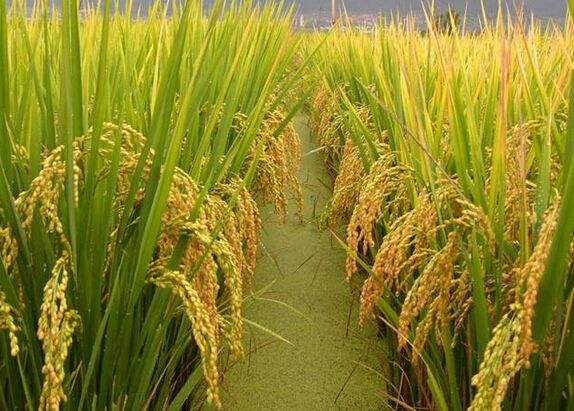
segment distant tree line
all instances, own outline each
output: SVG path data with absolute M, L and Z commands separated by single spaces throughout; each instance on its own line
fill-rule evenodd
M 445 34 L 452 34 L 459 29 L 459 24 L 461 20 L 461 16 L 459 12 L 449 6 L 448 10 L 436 16 L 433 20 L 433 27 L 437 32 Z

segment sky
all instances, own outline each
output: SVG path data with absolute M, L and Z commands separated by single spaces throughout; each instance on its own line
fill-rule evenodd
M 402 14 L 413 13 L 420 16 L 423 2 L 427 5 L 429 0 L 336 0 L 338 8 L 344 6 L 350 16 L 370 14 L 371 15 L 389 14 L 398 12 Z M 504 4 L 510 4 L 512 9 L 514 4 L 523 6 L 528 16 L 532 14 L 541 19 L 554 19 L 558 21 L 564 21 L 567 0 L 483 0 L 487 11 L 490 16 L 494 15 L 500 1 Z M 294 4 L 298 15 L 302 14 L 307 18 L 330 15 L 331 5 L 331 0 L 284 0 L 286 4 Z M 462 12 L 467 9 L 467 15 L 472 19 L 481 16 L 481 0 L 434 0 L 439 11 L 447 10 L 449 6 Z M 144 10 L 153 0 L 133 0 L 136 7 L 141 5 Z M 209 7 L 213 0 L 201 0 Z M 264 3 L 271 0 L 252 0 L 256 3 Z M 80 0 L 80 4 L 88 1 L 93 3 L 99 0 Z M 26 0 L 30 7 L 36 0 Z M 61 0 L 48 0 L 49 3 L 53 2 L 58 4 Z M 12 0 L 0 0 L 9 2 Z M 122 3 L 126 0 L 118 0 Z
M 403 13 L 420 11 L 422 7 L 422 0 L 345 0 L 336 0 L 338 5 L 344 4 L 349 14 L 374 14 L 394 12 L 398 11 Z M 553 17 L 558 18 L 564 18 L 566 7 L 566 0 L 506 0 L 511 6 L 515 3 L 518 5 L 523 5 L 528 14 L 532 13 L 537 16 L 543 18 Z M 295 3 L 299 12 L 308 15 L 330 13 L 331 7 L 331 0 L 289 0 L 288 3 Z M 481 2 L 478 0 L 434 0 L 438 9 L 448 9 L 449 6 L 462 11 L 467 8 L 469 15 L 480 15 L 481 11 Z M 493 13 L 497 10 L 499 0 L 485 0 L 484 2 L 488 12 Z

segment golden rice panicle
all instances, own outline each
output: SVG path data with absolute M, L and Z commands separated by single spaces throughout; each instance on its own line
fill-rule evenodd
M 248 238 L 246 242 L 247 253 L 255 260 L 256 237 L 260 222 L 255 203 L 246 189 L 238 199 L 243 208 L 243 220 L 246 224 L 245 233 L 240 232 L 238 218 L 221 195 L 230 195 L 230 190 L 238 188 L 238 182 L 232 183 L 223 193 L 217 192 L 207 195 L 199 211 L 198 218 L 192 222 L 191 218 L 198 199 L 200 188 L 190 176 L 176 167 L 162 221 L 161 230 L 157 246 L 157 257 L 149 266 L 149 281 L 159 287 L 168 288 L 181 298 L 185 314 L 189 317 L 193 332 L 201 352 L 203 373 L 208 384 L 208 400 L 216 407 L 221 408 L 218 391 L 219 373 L 217 366 L 220 334 L 225 329 L 231 353 L 238 358 L 243 352 L 241 341 L 243 324 L 241 314 L 242 292 L 242 274 L 244 263 L 242 237 Z M 127 126 L 118 127 L 110 124 L 109 130 L 122 132 L 122 145 L 120 149 L 120 170 L 116 200 L 116 205 L 121 207 L 130 189 L 131 177 L 139 160 L 138 150 L 145 141 L 145 137 Z M 223 328 L 223 316 L 219 313 L 218 298 L 220 288 L 217 271 L 219 266 L 223 274 L 225 284 L 230 296 L 230 317 L 229 326 Z M 166 266 L 182 234 L 187 235 L 189 239 L 178 270 L 168 270 Z M 152 158 L 148 158 L 142 176 L 142 182 L 148 181 Z M 224 221 L 223 231 L 214 239 L 212 235 Z M 135 200 L 140 201 L 144 194 L 141 189 Z M 113 142 L 107 140 L 108 146 L 113 147 Z
M 180 272 L 193 274 L 191 285 L 202 303 L 214 330 L 215 343 L 218 343 L 220 333 L 222 328 L 223 318 L 219 312 L 217 299 L 219 294 L 219 285 L 217 273 L 218 265 L 222 272 L 227 291 L 230 297 L 230 317 L 229 326 L 224 327 L 232 355 L 236 357 L 241 357 L 243 352 L 241 341 L 243 325 L 241 310 L 243 290 L 242 273 L 244 262 L 242 240 L 235 214 L 227 208 L 227 203 L 217 195 L 208 195 L 201 208 L 199 217 L 194 223 L 185 222 L 177 229 L 168 230 L 162 235 L 168 239 L 164 241 L 168 246 L 163 246 L 160 255 L 170 255 L 183 229 L 189 235 L 190 240 L 180 266 Z M 216 239 L 212 239 L 212 233 L 218 229 L 218 223 L 224 222 L 223 232 L 218 234 Z M 194 202 L 187 202 L 190 208 L 184 213 L 186 217 L 190 216 Z
M 361 324 L 373 313 L 375 304 L 384 289 L 398 288 L 400 280 L 400 273 L 405 272 L 412 273 L 425 261 L 429 254 L 428 248 L 429 238 L 436 231 L 437 221 L 437 212 L 431 201 L 430 196 L 426 193 L 419 196 L 415 208 L 397 219 L 389 229 L 389 233 L 384 237 L 383 242 L 376 255 L 372 270 L 372 274 L 364 284 L 361 295 L 359 320 Z
M 209 244 L 205 243 L 205 239 L 200 240 L 197 236 L 192 236 L 180 267 L 180 271 L 184 273 L 193 273 L 192 285 L 205 307 L 214 326 L 216 337 L 219 339 L 221 318 L 218 307 L 217 298 L 220 288 L 219 282 L 217 276 L 217 266 L 214 256 L 209 250 Z
M 466 236 L 472 232 L 479 234 L 484 238 L 486 244 L 490 249 L 494 249 L 495 243 L 495 236 L 490 222 L 482 207 L 478 206 L 467 199 L 464 195 L 459 185 L 458 181 L 450 179 L 442 179 L 437 182 L 439 188 L 436 196 L 439 207 L 447 207 L 453 215 L 441 224 L 437 229 L 455 228 L 460 232 L 462 237 Z
M 376 303 L 381 296 L 384 290 L 384 287 L 378 278 L 374 276 L 369 276 L 364 282 L 361 289 L 359 316 L 359 325 L 363 326 L 368 319 L 374 315 Z
M 535 214 L 530 206 L 534 201 L 535 186 L 528 179 L 526 168 L 526 158 L 530 149 L 532 138 L 533 128 L 532 123 L 525 123 L 511 128 L 506 142 L 505 162 L 506 178 L 506 188 L 504 222 L 504 238 L 511 243 L 518 244 L 519 240 L 520 221 L 522 212 L 526 213 L 527 224 L 530 226 L 534 223 Z
M 204 321 L 210 321 L 213 332 L 213 342 L 218 345 L 221 331 L 225 331 L 231 354 L 238 359 L 243 355 L 242 339 L 243 321 L 241 312 L 243 292 L 243 278 L 245 269 L 252 273 L 255 262 L 256 238 L 260 223 L 256 205 L 246 189 L 242 188 L 239 180 L 217 186 L 212 194 L 207 195 L 199 211 L 199 217 L 192 223 L 190 219 L 198 197 L 199 187 L 187 174 L 180 169 L 176 169 L 168 200 L 168 206 L 162 217 L 163 224 L 158 243 L 158 263 L 149 268 L 152 273 L 165 268 L 162 261 L 169 259 L 181 235 L 185 233 L 190 238 L 178 271 L 194 277 L 189 282 L 203 306 L 203 310 L 207 315 Z M 229 322 L 224 325 L 223 316 L 219 313 L 218 298 L 220 289 L 217 272 L 218 268 L 221 270 L 229 297 Z M 231 208 L 225 198 L 231 198 L 237 193 L 236 211 Z M 251 261 L 247 262 L 247 258 L 244 252 L 244 239 L 246 243 L 246 250 Z M 240 218 L 246 227 L 241 227 L 239 223 Z M 216 239 L 212 236 L 217 232 Z
M 249 191 L 240 179 L 233 179 L 229 183 L 219 184 L 214 191 L 234 207 L 229 213 L 229 219 L 232 219 L 237 228 L 229 227 L 230 232 L 234 233 L 234 239 L 228 238 L 234 245 L 234 250 L 240 263 L 239 268 L 244 279 L 249 282 L 252 278 L 255 266 L 257 254 L 257 240 L 261 224 L 257 204 Z M 214 224 L 220 221 L 219 217 L 214 222 Z M 231 221 L 226 221 L 227 225 Z
M 236 112 L 234 115 L 232 122 L 232 129 L 238 134 L 242 133 L 245 130 L 247 123 L 248 116 L 245 114 L 241 112 Z
M 180 169 L 176 167 L 170 189 L 166 207 L 162 217 L 162 234 L 170 239 L 171 245 L 175 246 L 179 238 L 180 232 L 184 227 L 190 216 L 195 205 L 199 192 L 199 187 L 192 178 Z M 171 248 L 165 252 L 172 252 Z
M 241 272 L 238 266 L 239 265 L 238 256 L 233 250 L 233 245 L 229 241 L 223 240 L 217 240 L 214 244 L 213 248 L 216 255 L 218 263 L 224 275 L 224 283 L 229 294 L 229 308 L 230 312 L 229 319 L 229 324 L 226 328 L 226 333 L 231 355 L 235 359 L 239 359 L 243 357 L 243 348 L 242 344 L 243 326 L 242 310 L 243 294 L 243 286 Z
M 516 315 L 509 313 L 503 317 L 495 328 L 485 351 L 479 373 L 472 378 L 472 384 L 477 388 L 477 392 L 470 406 L 468 411 L 500 410 L 508 384 L 513 376 L 520 370 L 523 362 L 518 354 L 520 350 L 521 340 L 519 335 L 521 326 L 521 312 Z
M 37 334 L 44 352 L 44 363 L 42 370 L 44 377 L 42 392 L 40 399 L 40 409 L 51 410 L 59 410 L 61 402 L 67 399 L 63 389 L 63 385 L 65 374 L 64 366 L 72 340 L 72 335 L 80 320 L 78 313 L 74 310 L 68 309 L 66 296 L 66 292 L 69 278 L 68 269 L 70 262 L 70 256 L 68 251 L 64 251 L 62 255 L 56 262 L 52 270 L 51 277 L 45 285 Z
M 283 157 L 280 150 L 279 143 L 273 139 L 266 146 L 259 160 L 255 184 L 257 191 L 261 193 L 264 201 L 273 205 L 275 211 L 283 220 L 286 216 L 287 202 L 283 192 L 282 176 L 279 173 L 279 169 L 277 161 L 282 161 Z
M 58 199 L 62 189 L 65 177 L 65 163 L 62 157 L 64 146 L 59 146 L 50 153 L 44 160 L 39 175 L 32 180 L 27 191 L 21 193 L 15 201 L 16 207 L 21 217 L 21 223 L 24 230 L 28 230 L 31 226 L 34 216 L 34 212 L 37 204 L 41 204 L 41 214 L 47 225 L 47 230 L 63 235 L 63 229 L 57 214 Z
M 42 370 L 44 378 L 40 400 L 40 409 L 58 410 L 61 402 L 67 400 L 63 388 L 63 383 L 65 375 L 64 364 L 68 354 L 69 347 L 72 343 L 72 335 L 80 320 L 76 311 L 68 309 L 66 295 L 71 255 L 69 243 L 65 235 L 63 225 L 58 214 L 58 204 L 65 180 L 65 163 L 63 159 L 63 145 L 53 150 L 44 158 L 40 172 L 32 181 L 28 189 L 20 194 L 15 201 L 16 208 L 21 218 L 22 227 L 26 233 L 30 231 L 36 209 L 39 204 L 39 214 L 48 233 L 53 233 L 58 237 L 62 251 L 53 268 L 48 282 L 45 284 L 37 333 L 44 352 L 44 364 Z M 77 141 L 73 144 L 74 202 L 78 204 L 80 182 L 82 177 L 78 164 L 83 154 Z M 17 254 L 16 243 L 12 239 L 3 243 L 3 259 L 8 268 L 12 265 Z
M 462 330 L 471 308 L 472 308 L 474 301 L 472 297 L 472 284 L 470 280 L 470 274 L 468 268 L 465 268 L 459 277 L 451 281 L 451 305 L 450 303 L 451 312 L 450 317 L 454 325 L 454 333 L 452 339 L 451 347 L 454 349 L 457 343 L 458 338 Z
M 361 293 L 360 302 L 359 322 L 362 326 L 366 319 L 374 313 L 374 308 L 377 300 L 381 295 L 384 289 L 390 288 L 398 279 L 401 267 L 407 259 L 408 249 L 412 242 L 410 228 L 409 224 L 412 213 L 408 213 L 397 221 L 391 229 L 389 233 L 384 238 L 383 243 L 376 255 L 372 269 L 372 273 L 363 285 Z M 402 222 L 407 220 L 406 225 Z
M 20 350 L 19 351 L 18 339 L 15 332 L 19 331 L 19 327 L 15 325 L 14 315 L 13 317 L 14 310 L 11 305 L 6 302 L 6 297 L 4 292 L 0 291 L 0 330 L 7 330 L 10 344 L 10 355 L 17 356 Z
M 285 128 L 277 138 L 274 134 L 278 126 L 284 121 L 285 117 L 280 111 L 276 110 L 268 115 L 264 121 L 258 137 L 259 141 L 263 140 L 265 145 L 259 160 L 255 184 L 258 191 L 262 193 L 264 201 L 273 204 L 276 213 L 284 219 L 287 214 L 287 200 L 285 192 L 290 191 L 294 197 L 298 216 L 302 221 L 303 213 L 302 193 L 296 175 L 299 166 L 300 150 L 300 143 L 299 138 L 291 123 Z
M 63 158 L 64 146 L 59 146 L 49 153 L 42 163 L 42 168 L 37 176 L 32 181 L 28 189 L 20 194 L 15 201 L 16 208 L 21 217 L 22 228 L 28 233 L 31 227 L 35 211 L 39 204 L 39 212 L 47 232 L 56 234 L 64 247 L 68 247 L 68 242 L 65 236 L 63 225 L 58 215 L 58 207 L 60 196 L 63 190 L 66 173 L 65 162 Z M 75 204 L 79 205 L 79 188 L 82 177 L 80 168 L 78 164 L 83 156 L 79 141 L 73 143 L 73 195 Z
M 327 109 L 327 106 L 332 103 L 332 100 L 324 87 L 320 87 L 314 95 L 311 104 L 312 109 L 309 117 L 309 121 L 310 127 L 314 135 L 321 136 L 320 128 L 323 122 L 326 122 L 326 117 L 329 113 Z
M 312 104 L 312 108 L 310 118 L 310 127 L 313 134 L 318 137 L 319 143 L 322 148 L 324 161 L 330 172 L 337 176 L 341 171 L 337 164 L 344 160 L 341 156 L 339 148 L 350 137 L 350 133 L 345 126 L 343 114 L 341 113 L 336 100 L 326 88 L 322 87 L 315 95 Z
M 146 139 L 142 134 L 128 125 L 118 126 L 110 123 L 106 123 L 110 131 L 121 132 L 120 153 L 120 161 L 115 200 L 115 207 L 120 211 L 128 195 L 133 179 L 134 174 L 141 155 L 140 150 L 145 143 Z M 155 154 L 154 149 L 151 149 L 145 161 L 141 175 L 141 182 L 148 182 Z M 136 203 L 140 203 L 143 199 L 145 195 L 145 189 L 142 185 L 136 193 Z M 109 141 L 108 144 L 114 148 L 115 142 Z M 181 175 L 181 170 L 179 170 L 175 175 Z
M 115 206 L 119 211 L 122 208 L 128 196 L 131 185 L 133 181 L 133 176 L 137 166 L 141 154 L 125 151 L 122 149 L 120 156 L 121 156 L 115 199 Z M 142 171 L 141 180 L 143 182 L 147 181 L 149 178 L 153 161 L 153 150 L 146 160 Z M 136 203 L 141 203 L 145 195 L 145 187 L 140 187 L 136 194 L 135 199 Z
M 215 327 L 206 309 L 197 292 L 183 273 L 176 271 L 165 271 L 158 272 L 150 279 L 157 287 L 169 289 L 181 299 L 184 312 L 192 325 L 193 335 L 201 353 L 201 359 L 204 375 L 208 386 L 207 393 L 207 397 L 208 403 L 219 409 L 222 407 L 219 395 L 219 385 L 220 377 L 218 367 L 218 347 Z
M 416 337 L 415 351 L 421 350 L 426 342 L 426 334 L 430 329 L 429 321 L 439 330 L 448 325 L 450 308 L 450 288 L 454 275 L 455 263 L 459 256 L 458 243 L 458 234 L 454 231 L 449 234 L 446 245 L 433 256 L 424 268 L 422 273 L 415 281 L 408 293 L 402 306 L 399 321 L 399 348 L 403 348 L 406 344 L 406 337 L 409 332 L 411 322 L 425 310 L 425 320 L 421 322 L 415 331 Z
M 320 88 L 318 92 L 316 93 L 312 102 L 312 109 L 310 119 L 310 127 L 313 134 L 319 137 L 322 146 L 326 147 L 327 151 L 328 150 L 339 145 L 337 133 L 340 128 L 337 119 L 338 110 L 334 100 L 326 88 Z
M 295 202 L 296 209 L 296 213 L 302 223 L 303 221 L 304 212 L 303 207 L 303 198 L 300 184 L 297 175 L 300 167 L 301 155 L 301 145 L 299 136 L 294 127 L 293 123 L 289 123 L 281 136 L 284 142 L 288 165 L 287 182 L 287 189 L 289 189 Z
M 346 265 L 346 275 L 349 280 L 357 270 L 357 265 L 355 253 L 361 252 L 365 255 L 369 249 L 375 245 L 373 234 L 375 224 L 385 212 L 393 213 L 393 209 L 401 209 L 408 201 L 406 190 L 407 181 L 410 177 L 410 171 L 402 166 L 394 164 L 396 158 L 390 153 L 382 153 L 378 160 L 372 165 L 369 173 L 365 176 L 357 202 L 347 228 L 347 245 L 349 250 Z
M 257 251 L 258 239 L 261 223 L 257 205 L 247 189 L 243 187 L 237 206 L 237 213 L 238 225 L 240 229 L 243 243 L 244 243 L 244 257 L 245 261 L 243 273 L 244 279 L 249 283 L 252 281 L 257 258 Z
M 240 231 L 237 225 L 237 219 L 234 212 L 228 208 L 227 204 L 220 196 L 210 195 L 203 206 L 205 212 L 208 230 L 212 233 L 216 230 L 218 225 L 223 221 L 223 230 L 218 234 L 216 239 L 207 245 L 211 247 L 211 251 L 223 275 L 226 290 L 229 295 L 229 324 L 224 328 L 232 357 L 240 359 L 243 355 L 242 339 L 243 325 L 242 313 L 243 285 L 242 271 L 243 267 L 243 250 Z M 227 192 L 234 190 L 230 187 L 226 187 Z
M 529 366 L 529 357 L 537 349 L 532 339 L 532 323 L 539 285 L 545 268 L 556 226 L 557 213 L 559 200 L 556 200 L 548 209 L 540 232 L 538 241 L 529 259 L 517 273 L 517 282 L 514 302 L 511 307 L 511 311 L 504 316 L 494 330 L 493 335 L 487 346 L 479 371 L 472 379 L 472 383 L 478 390 L 469 409 L 473 410 L 494 409 L 499 410 L 510 381 L 521 368 Z
M 326 209 L 324 218 L 332 224 L 342 221 L 350 214 L 358 201 L 360 186 L 364 174 L 364 168 L 360 158 L 358 149 L 353 143 L 351 139 L 347 137 L 343 150 L 339 171 L 335 180 L 332 197 Z
M 557 199 L 549 208 L 545 215 L 543 224 L 540 231 L 538 241 L 530 257 L 524 266 L 517 274 L 517 279 L 516 300 L 514 309 L 522 311 L 521 320 L 521 331 L 520 335 L 521 343 L 521 355 L 527 362 L 528 367 L 528 359 L 536 348 L 532 338 L 532 324 L 539 287 L 542 276 L 546 267 L 546 263 L 556 228 L 559 200 Z
M 19 249 L 18 244 L 16 240 L 13 236 L 9 226 L 0 229 L 0 255 L 1 261 L 5 268 L 6 272 L 10 272 L 12 267 L 16 262 L 16 258 L 18 257 Z
M 15 164 L 19 164 L 24 170 L 29 171 L 30 167 L 30 155 L 26 147 L 20 144 L 16 143 L 14 145 L 14 152 L 12 155 L 12 162 Z
M 211 222 L 216 220 L 221 216 L 226 204 L 218 198 L 207 195 L 206 202 L 200 210 L 198 219 L 193 223 L 189 221 L 199 192 L 199 187 L 189 176 L 180 169 L 176 169 L 168 198 L 168 204 L 162 216 L 162 229 L 158 243 L 158 260 L 160 268 L 156 267 L 155 271 L 162 268 L 161 261 L 169 259 L 179 241 L 182 234 L 188 234 L 189 240 L 178 270 L 185 275 L 194 275 L 190 282 L 202 303 L 214 330 L 215 344 L 219 342 L 221 323 L 221 317 L 218 307 L 217 298 L 220 288 L 217 276 L 217 265 L 212 251 L 210 247 L 211 239 L 210 230 L 213 228 Z M 206 209 L 211 215 L 206 215 Z

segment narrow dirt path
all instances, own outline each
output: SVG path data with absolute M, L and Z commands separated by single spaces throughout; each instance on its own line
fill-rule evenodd
M 245 347 L 252 352 L 244 363 L 234 365 L 226 374 L 223 389 L 225 407 L 229 410 L 315 410 L 348 409 L 374 410 L 381 409 L 384 403 L 382 378 L 377 372 L 380 355 L 374 329 L 357 330 L 356 304 L 351 304 L 349 286 L 344 280 L 344 252 L 328 232 L 317 230 L 315 222 L 329 196 L 329 178 L 324 170 L 320 154 L 307 154 L 316 147 L 303 117 L 297 117 L 296 126 L 301 137 L 303 156 L 299 178 L 302 184 L 305 210 L 305 223 L 300 225 L 293 216 L 284 224 L 280 223 L 269 207 L 262 210 L 263 227 L 261 252 L 256 271 L 253 297 L 247 299 L 244 315 L 248 320 L 272 331 L 289 341 L 292 345 L 284 342 L 255 326 L 247 324 Z

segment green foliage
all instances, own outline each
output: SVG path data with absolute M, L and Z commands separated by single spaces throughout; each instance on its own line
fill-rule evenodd
M 316 59 L 313 122 L 333 168 L 338 171 L 335 196 L 354 200 L 351 204 L 333 203 L 336 215 L 347 215 L 348 276 L 353 274 L 351 261 L 357 258 L 368 277 L 362 292 L 363 309 L 368 312 L 370 298 L 374 294 L 387 337 L 397 351 L 389 360 L 401 366 L 390 375 L 395 400 L 414 406 L 442 409 L 539 409 L 566 409 L 574 403 L 572 388 L 572 301 L 574 293 L 572 272 L 572 149 L 573 111 L 571 24 L 561 30 L 543 30 L 535 24 L 531 27 L 509 26 L 502 21 L 484 22 L 483 32 L 472 36 L 454 30 L 460 23 L 459 16 L 451 11 L 429 23 L 429 31 L 423 36 L 411 24 L 380 26 L 372 33 L 333 30 L 326 40 L 316 34 L 315 41 L 327 41 Z M 433 271 L 433 265 L 447 250 L 452 235 L 458 238 L 453 268 Z M 411 170 L 398 189 L 392 184 L 396 169 Z M 348 175 L 354 157 L 364 168 Z M 368 183 L 381 180 L 378 192 Z M 387 169 L 375 168 L 382 158 Z M 471 215 L 475 221 L 457 224 Z M 424 205 L 430 196 L 433 206 Z M 444 200 L 452 195 L 457 201 Z
M 63 391 L 47 393 L 62 399 L 61 409 L 180 409 L 203 402 L 205 394 L 197 329 L 168 290 L 158 288 L 157 265 L 173 270 L 181 266 L 187 244 L 195 239 L 193 231 L 182 232 L 167 261 L 158 261 L 159 239 L 169 228 L 162 219 L 168 211 L 175 181 L 192 181 L 199 187 L 194 203 L 185 205 L 190 226 L 205 213 L 204 203 L 216 195 L 224 201 L 223 216 L 234 212 L 242 189 L 253 185 L 259 157 L 268 140 L 279 136 L 293 113 L 283 112 L 285 121 L 268 124 L 272 110 L 288 110 L 284 103 L 291 98 L 289 86 L 297 80 L 292 64 L 297 44 L 290 27 L 290 14 L 279 4 L 256 9 L 249 4 L 216 2 L 208 12 L 193 0 L 180 7 L 159 2 L 153 4 L 146 19 L 131 19 L 129 3 L 125 15 L 111 12 L 111 0 L 103 1 L 102 10 L 88 9 L 80 19 L 77 0 L 64 0 L 60 15 L 38 1 L 28 17 L 23 2 L 14 2 L 10 11 L 0 4 L 0 255 L 0 289 L 5 295 L 4 313 L 16 323 L 19 352 L 12 351 L 6 324 L 0 321 L 0 409 L 25 409 L 50 408 L 50 398 L 46 398 L 46 380 Z M 222 231 L 227 220 L 223 218 L 208 236 L 217 263 L 220 286 L 218 299 L 225 323 L 229 320 L 230 289 L 226 279 Z M 60 146 L 63 154 L 51 169 L 47 163 L 48 154 Z M 27 193 L 38 192 L 40 202 L 23 211 Z M 63 175 L 59 171 L 38 188 L 38 177 L 63 165 Z M 223 187 L 233 186 L 235 191 L 222 194 Z M 267 136 L 260 135 L 264 125 L 271 129 Z M 184 272 L 191 282 L 195 271 Z M 48 318 L 46 331 L 43 327 L 41 318 Z M 56 364 L 54 374 L 45 364 Z

